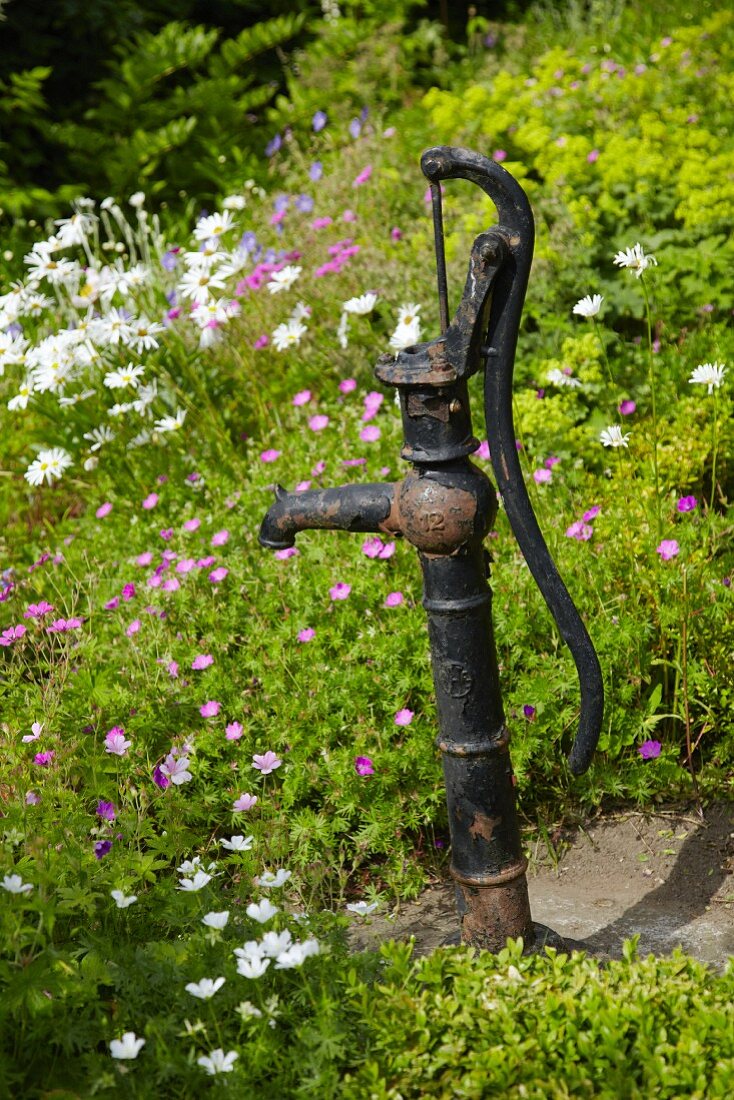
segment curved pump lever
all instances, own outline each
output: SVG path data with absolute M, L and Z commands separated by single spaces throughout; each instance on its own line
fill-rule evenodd
M 521 550 L 560 631 L 573 656 L 579 676 L 581 691 L 581 708 L 578 732 L 568 758 L 571 771 L 578 775 L 587 770 L 600 735 L 604 701 L 602 672 L 594 646 L 544 541 L 526 489 L 516 449 L 512 407 L 512 379 L 520 319 L 531 265 L 534 241 L 534 221 L 528 199 L 516 180 L 500 165 L 480 155 L 460 148 L 435 147 L 422 154 L 421 167 L 435 194 L 440 195 L 440 180 L 462 178 L 479 185 L 492 201 L 500 214 L 498 230 L 508 247 L 504 261 L 494 278 L 484 343 L 485 369 L 485 416 L 492 463 L 505 510 Z

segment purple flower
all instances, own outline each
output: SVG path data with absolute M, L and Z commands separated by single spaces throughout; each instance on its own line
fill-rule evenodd
M 171 781 L 162 771 L 160 765 L 157 765 L 153 772 L 153 781 L 159 788 L 164 790 L 169 786 Z
M 359 756 L 355 758 L 354 764 L 355 770 L 359 776 L 366 777 L 374 774 L 374 766 L 372 761 L 369 757 L 363 756 Z
M 323 167 L 321 162 L 316 161 L 311 164 L 309 171 L 309 177 L 313 182 L 317 182 L 322 178 L 323 172 Z
M 34 759 L 34 763 L 39 766 L 49 766 L 53 760 L 55 754 L 52 750 L 35 754 Z
M 357 387 L 357 383 L 355 379 L 350 378 L 340 381 L 338 388 L 342 394 L 347 394 L 354 391 Z
M 322 430 L 328 426 L 329 422 L 329 417 L 324 414 L 317 414 L 310 418 L 308 422 L 308 426 L 312 431 L 317 432 Z
M 95 513 L 97 518 L 103 518 L 110 514 L 112 510 L 113 506 L 111 502 L 107 501 L 98 507 Z
M 263 776 L 270 774 L 282 765 L 282 760 L 280 760 L 275 752 L 268 750 L 263 755 L 253 754 L 252 763 L 252 767 L 260 771 Z
M 154 493 L 151 493 L 143 500 L 142 505 L 143 509 L 147 510 L 151 510 L 158 504 L 159 500 L 158 494 Z
M 599 515 L 600 511 L 600 506 L 594 505 L 584 513 L 582 519 L 586 522 L 591 522 Z
M 502 149 L 496 149 L 492 155 L 492 159 L 496 162 L 500 163 L 504 161 L 507 157 L 507 152 Z
M 686 496 L 680 498 L 677 503 L 677 508 L 678 512 L 683 513 L 693 511 L 697 506 L 697 499 L 693 496 Z
M 105 800 L 99 800 L 96 810 L 96 815 L 103 819 L 111 822 L 115 820 L 116 816 L 115 808 L 113 803 Z
M 216 584 L 225 579 L 229 571 L 227 568 L 221 566 L 209 572 L 208 578 L 212 584 Z
M 361 441 L 370 443 L 375 442 L 381 437 L 381 431 L 379 427 L 375 425 L 367 425 L 359 432 L 359 437 Z
M 192 670 L 202 670 L 210 666 L 214 663 L 214 659 L 212 655 L 208 654 L 199 654 L 193 659 L 191 666 Z
M 315 133 L 319 133 L 327 125 L 328 117 L 326 113 L 321 110 L 317 110 L 313 116 L 312 121 L 312 128 Z
M 552 482 L 552 470 L 544 468 L 540 468 L 533 471 L 533 478 L 536 484 L 548 484 Z
M 619 412 L 623 416 L 632 415 L 636 410 L 636 404 L 632 399 L 627 399 L 622 401 L 618 407 Z
M 258 800 L 257 796 L 244 793 L 233 803 L 233 810 L 236 812 L 247 812 L 253 807 Z
M 242 724 L 236 721 L 226 725 L 225 730 L 225 735 L 227 740 L 236 740 L 240 739 L 243 733 L 243 729 Z
M 95 843 L 94 848 L 94 853 L 97 860 L 100 860 L 109 853 L 112 847 L 112 840 L 105 840 Z
M 292 399 L 293 406 L 298 407 L 302 406 L 310 402 L 312 398 L 312 392 L 307 389 L 297 392 Z
M 280 456 L 282 452 L 274 449 L 269 449 L 261 453 L 260 458 L 263 463 L 271 463 L 277 460 Z
M 178 262 L 177 255 L 179 248 L 171 249 L 165 252 L 161 259 L 161 264 L 164 269 L 169 272 L 173 271 L 176 267 Z
M 348 129 L 350 134 L 353 139 L 357 139 L 359 136 L 361 131 L 362 125 L 358 118 L 353 118 L 349 124 Z
M 675 540 L 662 540 L 656 549 L 656 551 L 660 556 L 663 561 L 667 561 L 677 556 L 680 550 L 679 543 Z
M 274 552 L 274 556 L 276 560 L 286 560 L 299 555 L 299 550 L 295 547 L 288 547 Z
M 660 742 L 656 740 L 648 740 L 638 747 L 638 751 L 643 760 L 648 760 L 658 758 L 661 752 L 662 746 Z
M 595 163 L 599 156 L 599 150 L 593 148 L 587 155 L 587 162 L 591 163 Z
M 523 706 L 523 714 L 525 718 L 529 721 L 533 721 L 535 717 L 536 713 L 536 708 L 531 705 L 527 704 Z
M 395 713 L 394 720 L 396 726 L 407 726 L 411 724 L 414 716 L 414 712 L 407 708 L 404 708 Z
M 576 521 L 568 527 L 565 533 L 566 537 L 573 538 L 579 541 L 588 541 L 593 536 L 593 529 L 590 525 L 580 521 Z
M 280 134 L 276 134 L 267 144 L 264 151 L 268 158 L 273 156 L 281 148 L 282 142 L 282 138 Z
M 104 741 L 105 751 L 113 755 L 124 756 L 132 745 L 132 741 L 126 740 L 124 728 L 115 726 L 110 729 L 106 735 Z

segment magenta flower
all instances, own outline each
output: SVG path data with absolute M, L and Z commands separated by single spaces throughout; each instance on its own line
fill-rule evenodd
M 96 810 L 96 815 L 105 820 L 112 822 L 116 819 L 116 811 L 113 803 L 105 800 L 99 800 Z
M 395 713 L 394 719 L 395 725 L 403 727 L 411 724 L 414 716 L 414 712 L 407 708 L 403 708 Z
M 322 430 L 328 426 L 329 422 L 329 417 L 324 414 L 318 414 L 311 417 L 308 422 L 308 426 L 312 431 L 317 432 Z
M 113 508 L 112 502 L 107 501 L 98 507 L 95 513 L 97 518 L 104 518 L 109 515 Z
M 151 563 L 153 556 L 151 551 L 147 551 L 142 553 L 135 559 L 135 563 L 139 566 L 143 567 L 148 565 Z
M 655 759 L 661 755 L 662 746 L 660 742 L 656 740 L 647 740 L 638 747 L 638 752 L 643 760 Z
M 392 241 L 398 241 L 402 239 L 403 235 L 403 231 L 398 227 L 392 227 L 390 234 Z
M 215 563 L 216 557 L 211 554 L 196 561 L 195 565 L 199 568 L 208 568 Z
M 212 655 L 208 654 L 199 654 L 193 659 L 191 666 L 192 670 L 203 670 L 210 666 L 214 663 L 214 659 Z
M 143 500 L 142 505 L 143 509 L 147 510 L 151 510 L 158 504 L 159 500 L 159 496 L 154 492 L 152 492 Z
M 600 511 L 600 506 L 594 505 L 584 513 L 582 517 L 583 521 L 587 522 L 591 522 L 599 515 Z
M 211 546 L 217 547 L 226 544 L 229 538 L 229 530 L 223 529 L 214 534 L 211 539 Z
M 338 601 L 347 599 L 351 591 L 351 585 L 339 582 L 329 590 L 329 594 L 332 601 Z
M 185 521 L 183 525 L 184 530 L 188 532 L 192 532 L 198 529 L 201 523 L 200 519 L 195 517 Z
M 124 601 L 128 602 L 135 597 L 136 591 L 134 583 L 128 583 L 123 586 L 121 595 Z
M 243 729 L 242 724 L 236 721 L 226 725 L 225 730 L 225 735 L 227 740 L 237 740 L 241 738 L 243 733 Z
M 115 726 L 110 729 L 106 735 L 104 741 L 105 751 L 113 755 L 124 756 L 132 745 L 132 741 L 126 740 L 124 728 Z
M 675 540 L 662 540 L 660 544 L 657 546 L 656 551 L 664 562 L 672 559 L 678 555 L 680 550 L 679 543 Z
M 298 632 L 297 637 L 298 642 L 303 643 L 309 643 L 315 636 L 315 629 L 308 627 Z
M 222 705 L 217 701 L 209 700 L 198 709 L 203 718 L 216 717 L 219 713 Z
M 400 606 L 404 601 L 404 597 L 401 591 L 396 591 L 388 594 L 384 602 L 384 607 L 390 608 Z
M 189 781 L 193 778 L 192 774 L 188 771 L 189 760 L 186 755 L 177 756 L 172 752 L 166 756 L 164 761 L 160 766 L 160 772 L 175 785 L 178 786 Z
M 163 591 L 175 591 L 180 589 L 180 581 L 175 577 L 169 577 L 163 581 L 160 586 Z
M 326 467 L 326 462 L 323 460 L 319 460 L 314 466 L 311 472 L 314 477 L 320 476 L 324 471 Z
M 342 394 L 347 394 L 352 392 L 357 388 L 357 383 L 355 379 L 349 378 L 350 379 L 345 379 L 340 382 L 338 388 Z
M 499 163 L 503 161 L 507 158 L 507 152 L 502 149 L 498 149 L 493 152 L 492 157 L 494 161 Z
M 297 483 L 294 490 L 296 492 L 301 492 L 305 491 L 309 489 L 311 485 L 311 480 L 304 480 Z M 278 556 L 278 552 L 276 552 L 276 557 Z
M 274 552 L 275 559 L 280 560 L 286 560 L 299 555 L 299 550 L 294 546 L 292 547 L 288 547 Z M 296 487 L 296 491 L 298 491 L 298 487 Z
M 475 453 L 476 457 L 488 460 L 490 459 L 490 451 L 489 446 L 487 441 L 482 441 L 479 447 Z
M 260 771 L 263 776 L 269 775 L 282 765 L 282 760 L 280 760 L 275 752 L 269 750 L 261 755 L 254 753 L 252 767 Z
M 355 178 L 353 182 L 353 187 L 361 186 L 369 180 L 372 174 L 372 165 L 367 165 Z
M 693 511 L 697 506 L 697 499 L 693 496 L 685 496 L 680 498 L 677 503 L 677 508 L 678 512 L 683 513 Z
M 179 671 L 179 663 L 173 660 L 168 663 L 167 668 L 170 677 L 174 679 L 178 677 Z
M 16 640 L 22 637 L 27 631 L 27 629 L 24 625 L 21 624 L 9 627 L 0 633 L 0 646 L 9 646 Z
M 244 793 L 233 803 L 233 808 L 235 812 L 247 812 L 255 805 L 258 800 L 257 796 Z
M 533 478 L 536 484 L 548 484 L 552 482 L 552 470 L 545 468 L 538 468 L 533 473 Z
M 54 610 L 54 606 L 43 599 L 36 604 L 30 603 L 24 614 L 24 618 L 39 618 L 48 613 Z
M 298 407 L 302 406 L 310 402 L 312 395 L 310 390 L 306 389 L 295 394 L 292 400 L 293 406 Z
M 628 399 L 622 401 L 618 407 L 619 412 L 623 416 L 632 415 L 636 410 L 636 403 L 632 400 Z
M 588 541 L 593 536 L 593 529 L 590 525 L 580 521 L 576 521 L 568 527 L 565 533 L 566 537 L 573 538 L 579 541 Z
M 376 442 L 381 437 L 381 431 L 379 427 L 375 425 L 367 425 L 360 431 L 359 436 L 360 440 L 364 442 Z
M 131 637 L 139 631 L 141 627 L 141 622 L 139 619 L 135 619 L 130 623 L 125 632 L 128 637 Z
M 598 149 L 592 149 L 587 155 L 586 159 L 588 163 L 595 163 L 598 158 L 600 154 Z
M 53 760 L 55 754 L 52 750 L 35 754 L 34 759 L 34 763 L 39 766 L 49 766 Z
M 261 453 L 260 458 L 263 463 L 271 463 L 277 460 L 280 456 L 282 452 L 274 449 L 267 449 Z
M 212 584 L 216 584 L 225 579 L 229 571 L 227 568 L 220 566 L 209 573 L 208 578 Z
M 354 765 L 356 773 L 364 778 L 374 774 L 375 769 L 371 758 L 364 756 L 359 756 L 355 758 Z
M 160 789 L 164 790 L 170 786 L 171 781 L 162 771 L 160 765 L 157 765 L 153 772 L 153 781 Z
M 183 559 L 177 563 L 175 567 L 176 572 L 182 574 L 186 574 L 194 569 L 196 565 L 196 561 L 193 559 Z

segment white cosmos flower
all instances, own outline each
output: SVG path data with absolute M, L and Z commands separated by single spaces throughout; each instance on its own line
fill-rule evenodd
M 187 410 L 179 410 L 177 409 L 173 416 L 166 416 L 154 422 L 154 427 L 160 432 L 171 432 L 179 430 L 182 426 L 187 415 Z
M 290 322 L 294 323 L 306 320 L 310 318 L 312 311 L 311 307 L 300 300 L 293 308 L 289 317 Z
M 258 879 L 259 886 L 269 889 L 280 888 L 292 877 L 292 872 L 281 868 L 274 874 L 268 871 L 263 872 Z
M 279 912 L 279 908 L 271 903 L 268 898 L 262 898 L 259 902 L 249 904 L 246 909 L 247 915 L 259 923 L 265 923 L 273 917 Z
M 581 388 L 581 383 L 578 379 L 566 374 L 558 368 L 552 368 L 546 374 L 546 380 L 560 387 L 577 388 Z
M 122 417 L 133 408 L 133 403 L 116 403 L 108 409 L 108 416 L 115 418 Z
M 191 271 L 212 271 L 214 267 L 222 263 L 225 254 L 220 250 L 220 242 L 216 237 L 204 242 L 197 251 L 184 251 L 183 256 L 184 264 Z M 222 270 L 218 272 L 219 277 L 224 277 Z
M 226 849 L 232 851 L 249 851 L 252 847 L 254 840 L 254 836 L 245 837 L 241 835 L 234 835 L 229 840 L 225 839 L 220 839 L 220 844 Z
M 226 979 L 223 977 L 212 979 L 204 977 L 197 983 L 189 983 L 185 986 L 185 990 L 195 997 L 204 1000 L 210 999 L 223 985 Z
M 119 909 L 125 909 L 137 901 L 137 895 L 126 895 L 123 891 L 115 889 L 111 891 L 111 896 Z
M 214 929 L 221 930 L 227 925 L 229 918 L 229 911 L 211 911 L 201 918 L 203 924 L 208 927 Z
M 25 361 L 26 356 L 25 354 L 29 346 L 29 341 L 21 334 L 12 337 L 9 333 L 4 333 L 0 332 L 0 375 L 2 375 L 5 365 L 17 365 Z
M 261 957 L 251 957 L 249 958 L 240 956 L 237 961 L 237 973 L 251 980 L 255 980 L 263 975 L 270 965 L 270 959 Z
M 396 352 L 412 346 L 419 342 L 421 334 L 421 325 L 419 316 L 413 316 L 411 320 L 406 322 L 399 322 L 390 339 L 390 347 Z
M 307 331 L 306 326 L 299 322 L 288 321 L 289 322 L 278 325 L 272 335 L 273 345 L 277 350 L 282 351 L 290 347 L 298 345 Z
M 694 369 L 688 381 L 695 384 L 704 384 L 708 386 L 708 394 L 713 394 L 714 387 L 718 389 L 722 384 L 724 376 L 726 372 L 726 366 L 722 363 L 715 362 L 700 364 Z
M 187 892 L 196 892 L 208 884 L 211 880 L 213 876 L 201 870 L 197 870 L 191 879 L 184 878 L 179 880 L 179 885 L 177 889 Z
M 229 1051 L 226 1055 L 222 1048 L 217 1048 L 208 1055 L 202 1055 L 197 1060 L 197 1064 L 201 1066 L 205 1070 L 208 1075 L 214 1075 L 225 1072 L 231 1072 L 238 1057 L 237 1051 Z
M 150 406 L 157 396 L 158 392 L 157 383 L 155 379 L 148 385 L 142 385 L 138 388 L 136 398 L 132 403 L 133 410 L 142 415 L 150 415 Z
M 342 308 L 345 312 L 357 315 L 365 315 L 371 312 L 374 308 L 378 299 L 377 293 L 372 292 L 368 292 L 360 296 L 352 298 L 344 302 Z
M 103 384 L 110 389 L 116 389 L 130 387 L 137 389 L 138 383 L 138 379 L 144 374 L 145 368 L 141 365 L 136 365 L 130 362 L 127 366 L 118 370 L 107 373 L 103 379 Z
M 110 1041 L 110 1053 L 113 1058 L 121 1060 L 129 1060 L 136 1059 L 139 1053 L 146 1041 L 145 1039 L 136 1037 L 135 1032 L 125 1032 L 120 1040 L 114 1039 Z
M 573 308 L 573 314 L 579 315 L 586 318 L 592 318 L 598 315 L 604 298 L 598 294 L 594 294 L 593 296 L 587 295 L 578 301 Z
M 32 485 L 36 486 L 40 485 L 45 481 L 49 484 L 54 480 L 60 478 L 66 468 L 72 464 L 72 457 L 62 448 L 57 447 L 40 451 L 37 458 L 30 464 L 24 475 L 27 481 Z
M 360 916 L 366 916 L 375 911 L 379 907 L 377 902 L 368 903 L 361 900 L 360 902 L 350 903 L 346 905 L 346 910 Z
M 5 875 L 0 883 L 0 887 L 12 894 L 30 893 L 33 889 L 33 884 L 24 884 L 20 875 L 14 874 L 10 875 Z
M 601 432 L 600 441 L 605 447 L 628 447 L 628 443 L 631 433 L 623 433 L 620 425 L 613 425 Z
M 271 953 L 265 949 L 263 942 L 254 940 L 246 941 L 242 947 L 234 949 L 234 953 L 237 958 L 249 960 L 259 960 Z M 290 935 L 288 932 L 288 940 L 279 950 L 285 949 L 290 943 Z M 277 932 L 270 934 L 278 936 Z
M 289 265 L 276 272 L 273 272 L 269 281 L 266 285 L 271 294 L 275 294 L 288 289 L 296 282 L 300 275 L 302 268 L 298 266 Z
M 231 214 L 227 209 L 222 213 L 215 212 L 214 214 L 200 218 L 196 225 L 194 233 L 195 239 L 202 241 L 207 241 L 213 238 L 217 238 L 236 226 Z
M 657 264 L 657 259 L 652 255 L 646 255 L 640 243 L 638 242 L 631 248 L 627 248 L 623 251 L 618 251 L 614 258 L 613 262 L 619 266 L 634 270 L 635 275 L 638 279 L 649 266 Z

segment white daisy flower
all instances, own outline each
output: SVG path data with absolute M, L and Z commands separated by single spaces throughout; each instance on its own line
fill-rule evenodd
M 48 484 L 62 476 L 64 470 L 72 464 L 72 457 L 62 448 L 57 447 L 40 451 L 38 456 L 29 466 L 24 475 L 27 481 L 34 486 L 41 485 L 45 480 Z
M 598 294 L 594 294 L 593 296 L 587 295 L 578 301 L 573 308 L 573 314 L 579 315 L 586 318 L 592 318 L 598 315 L 604 298 Z
M 357 315 L 365 315 L 371 312 L 374 308 L 378 299 L 377 293 L 372 292 L 367 292 L 358 297 L 352 298 L 344 302 L 342 308 L 345 312 Z
M 634 270 L 635 275 L 638 279 L 648 267 L 652 265 L 657 266 L 657 259 L 652 255 L 646 255 L 640 243 L 638 241 L 633 247 L 617 252 L 613 260 L 616 265 Z
M 187 414 L 187 410 L 183 410 L 177 409 L 173 415 L 166 416 L 154 422 L 154 428 L 160 432 L 173 432 L 178 430 L 182 427 Z
M 620 425 L 613 425 L 608 428 L 603 430 L 600 435 L 600 442 L 606 447 L 628 447 L 628 443 L 631 433 L 623 433 Z
M 296 282 L 301 273 L 302 268 L 298 266 L 289 265 L 277 272 L 273 272 L 269 281 L 266 285 L 271 294 L 275 294 L 288 289 Z
M 202 241 L 207 241 L 211 239 L 219 237 L 234 227 L 235 223 L 229 210 L 227 208 L 221 213 L 216 212 L 210 216 L 202 217 L 197 223 L 194 232 L 195 239 Z
M 273 345 L 277 350 L 282 351 L 299 344 L 302 338 L 307 332 L 306 326 L 299 322 L 288 321 L 290 322 L 279 324 L 272 334 Z
M 721 387 L 726 370 L 725 364 L 721 363 L 715 362 L 700 364 L 694 369 L 688 381 L 691 384 L 704 384 L 708 386 L 708 394 L 712 394 L 713 390 Z

